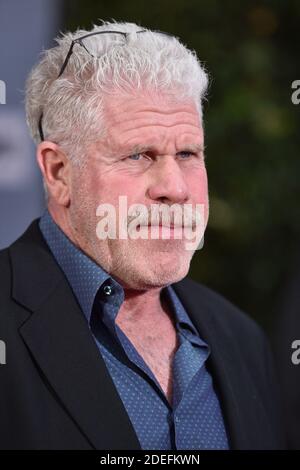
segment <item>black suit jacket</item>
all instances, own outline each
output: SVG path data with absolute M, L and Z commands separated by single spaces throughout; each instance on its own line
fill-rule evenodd
M 6 342 L 6 365 L 0 365 L 0 449 L 140 449 L 140 445 L 132 425 L 104 362 L 93 339 L 86 320 L 66 279 L 45 242 L 39 229 L 38 219 L 33 222 L 22 236 L 8 248 L 0 252 L 0 339 Z M 173 286 L 201 336 L 212 347 L 208 365 L 220 398 L 232 449 L 275 449 L 284 447 L 277 395 L 277 387 L 268 345 L 260 328 L 249 318 L 221 296 L 204 286 L 186 278 Z

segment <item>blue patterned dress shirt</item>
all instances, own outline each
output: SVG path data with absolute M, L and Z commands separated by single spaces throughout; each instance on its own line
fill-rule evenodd
M 124 299 L 124 291 L 120 284 L 81 250 L 77 248 L 52 219 L 47 209 L 39 221 L 40 229 L 51 251 L 66 277 L 88 322 L 92 334 L 130 419 L 142 449 L 155 450 L 228 449 L 229 445 L 219 401 L 210 376 L 205 364 L 210 353 L 209 347 L 201 338 L 171 285 L 164 287 L 161 293 L 165 298 L 174 316 L 179 343 L 173 359 L 173 394 L 171 406 L 155 376 L 129 339 L 115 322 L 116 317 Z

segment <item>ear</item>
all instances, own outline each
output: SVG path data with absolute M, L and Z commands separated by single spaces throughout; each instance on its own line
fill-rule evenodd
M 37 148 L 37 160 L 47 186 L 49 196 L 54 199 L 57 204 L 65 206 L 68 206 L 70 201 L 70 162 L 68 158 L 58 145 L 50 141 L 42 141 Z

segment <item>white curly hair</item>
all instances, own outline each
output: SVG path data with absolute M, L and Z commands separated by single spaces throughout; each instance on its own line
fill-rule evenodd
M 42 114 L 43 139 L 58 143 L 74 163 L 81 163 L 85 146 L 105 136 L 105 97 L 115 94 L 125 93 L 129 95 L 141 91 L 153 90 L 159 94 L 167 94 L 179 100 L 192 99 L 195 103 L 202 121 L 202 102 L 208 86 L 208 74 L 198 59 L 195 51 L 189 49 L 180 42 L 179 38 L 157 33 L 134 23 L 100 20 L 103 24 L 94 26 L 90 31 L 79 29 L 75 33 L 68 32 L 56 38 L 57 46 L 42 52 L 41 60 L 34 66 L 26 82 L 25 103 L 27 121 L 31 135 L 37 145 L 41 140 L 38 124 Z M 117 34 L 98 34 L 88 38 L 88 50 L 76 43 L 65 70 L 58 79 L 58 76 L 72 41 L 87 34 L 101 31 L 118 31 L 129 33 L 128 40 Z M 134 34 L 142 29 L 147 31 L 140 34 Z

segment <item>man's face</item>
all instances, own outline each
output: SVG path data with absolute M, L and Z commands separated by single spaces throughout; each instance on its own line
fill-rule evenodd
M 148 209 L 154 204 L 193 204 L 204 204 L 205 224 L 208 217 L 208 198 L 207 175 L 204 162 L 203 152 L 189 153 L 190 146 L 195 144 L 203 148 L 203 131 L 195 105 L 191 102 L 175 102 L 166 97 L 159 97 L 152 94 L 141 94 L 130 97 L 113 97 L 106 105 L 106 113 L 108 132 L 107 137 L 91 146 L 86 155 L 86 164 L 83 170 L 73 167 L 71 186 L 70 223 L 75 240 L 85 252 L 126 287 L 137 289 L 145 289 L 164 286 L 180 280 L 188 273 L 193 250 L 186 250 L 186 239 L 161 239 L 151 239 L 150 234 L 148 239 L 99 239 L 96 233 L 96 228 L 100 218 L 95 214 L 99 204 L 110 203 L 118 210 L 120 196 L 126 196 L 128 208 L 132 204 L 144 204 Z M 131 150 L 138 145 L 146 147 L 145 151 L 138 152 Z

